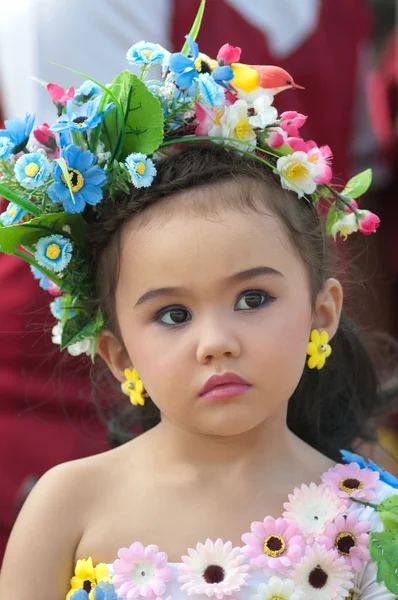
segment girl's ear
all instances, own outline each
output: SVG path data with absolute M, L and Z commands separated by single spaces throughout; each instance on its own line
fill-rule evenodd
M 343 292 L 341 284 L 337 279 L 329 278 L 326 281 L 322 289 L 319 293 L 315 305 L 315 309 L 312 322 L 312 328 L 324 330 L 329 334 L 329 339 L 332 339 L 338 328 L 342 308 L 343 298 Z
M 121 382 L 125 381 L 124 372 L 126 368 L 132 368 L 131 361 L 123 344 L 116 338 L 114 334 L 107 330 L 106 330 L 100 334 L 97 349 L 98 353 L 106 363 L 116 379 Z

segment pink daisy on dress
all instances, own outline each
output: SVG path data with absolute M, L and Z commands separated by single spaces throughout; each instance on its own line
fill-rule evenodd
M 217 539 L 215 543 L 208 538 L 205 544 L 198 543 L 195 549 L 188 549 L 189 556 L 182 556 L 182 563 L 179 567 L 180 574 L 177 580 L 183 584 L 180 588 L 190 596 L 203 595 L 207 597 L 214 597 L 219 600 L 226 596 L 230 597 L 247 585 L 249 566 L 239 547 L 233 547 L 231 542 L 223 543 L 222 539 Z
M 270 574 L 277 572 L 283 574 L 301 559 L 304 551 L 305 543 L 297 526 L 282 518 L 275 519 L 269 516 L 262 522 L 253 522 L 251 526 L 251 533 L 246 533 L 241 537 L 246 546 L 241 550 L 249 557 L 252 568 L 263 569 L 265 573 Z
M 121 548 L 118 552 L 119 559 L 112 564 L 114 574 L 112 578 L 112 582 L 117 592 L 118 597 L 128 600 L 136 599 L 141 597 L 149 600 L 153 600 L 158 598 L 165 594 L 167 587 L 167 583 L 172 580 L 173 572 L 167 565 L 167 554 L 159 551 L 157 545 L 151 545 L 144 547 L 140 542 L 135 542 L 128 548 Z
M 379 473 L 368 468 L 360 468 L 357 463 L 353 462 L 349 464 L 338 464 L 323 474 L 322 479 L 323 483 L 335 490 L 338 495 L 343 498 L 357 498 L 362 500 L 371 502 L 377 498 L 375 488 L 379 480 Z
M 296 585 L 296 589 L 304 593 L 306 600 L 340 600 L 343 598 L 349 597 L 354 575 L 351 571 L 349 566 L 345 563 L 344 559 L 338 556 L 335 550 L 328 550 L 323 546 L 316 544 L 312 546 L 307 546 L 305 555 L 299 565 L 296 566 L 291 576 Z
M 346 517 L 342 516 L 338 516 L 333 523 L 329 524 L 324 534 L 319 536 L 316 541 L 330 550 L 335 548 L 340 556 L 344 558 L 347 564 L 351 566 L 355 571 L 359 571 L 364 567 L 364 563 L 370 560 L 370 555 L 368 547 L 369 541 L 369 537 L 368 533 L 371 525 L 368 521 L 359 521 L 357 513 L 349 513 Z

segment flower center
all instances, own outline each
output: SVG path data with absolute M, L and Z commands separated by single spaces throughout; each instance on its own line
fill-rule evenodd
M 132 577 L 137 585 L 145 585 L 152 580 L 153 576 L 153 569 L 150 565 L 143 563 L 137 563 L 135 567 L 132 572 Z
M 317 565 L 310 573 L 308 579 L 309 584 L 316 589 L 321 589 L 326 585 L 328 578 L 328 574 L 322 569 L 320 565 Z
M 15 215 L 16 211 L 16 206 L 12 206 L 8 211 L 9 216 L 13 217 Z
M 274 596 L 270 599 L 273 600 L 284 600 L 282 598 L 275 596 Z
M 351 494 L 356 490 L 362 490 L 363 488 L 363 483 L 357 479 L 355 478 L 349 478 L 341 480 L 340 480 L 339 484 L 339 488 L 341 491 L 345 491 L 346 493 Z
M 85 579 L 82 587 L 84 591 L 88 594 L 89 594 L 94 587 L 95 587 L 96 583 L 93 579 Z
M 223 114 L 223 108 L 221 107 L 214 107 L 214 114 L 213 123 L 219 125 L 220 125 L 220 121 Z
M 213 69 L 212 68 L 209 62 L 208 62 L 201 57 L 198 57 L 194 62 L 195 69 L 200 73 L 207 73 L 211 74 Z
M 79 191 L 84 185 L 84 178 L 83 176 L 78 170 L 74 169 L 68 168 L 69 178 L 72 189 L 74 193 Z M 64 175 L 62 175 L 61 178 L 65 185 L 67 185 L 66 182 Z
M 264 548 L 264 553 L 270 556 L 275 557 L 279 556 L 284 552 L 286 548 L 286 544 L 283 538 L 279 536 L 275 535 L 271 535 L 265 540 L 263 550 Z
M 348 556 L 350 553 L 351 548 L 356 546 L 356 538 L 352 533 L 348 532 L 340 532 L 336 538 L 334 544 L 340 554 Z
M 39 167 L 36 163 L 32 162 L 25 167 L 25 174 L 29 177 L 35 177 L 39 171 Z
M 297 163 L 290 166 L 287 171 L 287 178 L 293 181 L 297 179 L 304 179 L 309 176 L 309 171 L 307 167 L 306 168 L 304 164 Z
M 77 124 L 78 126 L 82 126 L 82 124 L 86 121 L 88 117 L 86 116 L 80 116 L 73 119 L 73 122 Z
M 248 120 L 248 117 L 245 116 L 239 120 L 235 129 L 237 137 L 241 140 L 243 140 L 247 138 L 250 133 L 252 133 L 253 129 Z
M 60 245 L 53 243 L 48 246 L 46 250 L 46 257 L 52 260 L 57 260 L 61 253 Z
M 326 345 L 320 345 L 319 347 L 319 351 L 322 353 L 326 352 L 327 348 Z
M 147 49 L 142 51 L 143 55 L 148 59 L 150 58 L 153 52 L 150 50 Z
M 219 583 L 224 580 L 225 576 L 225 571 L 221 566 L 217 565 L 209 565 L 203 573 L 203 577 L 207 583 L 212 584 Z
M 145 173 L 146 169 L 146 167 L 144 163 L 143 162 L 139 162 L 136 167 L 136 171 L 139 175 L 143 175 Z

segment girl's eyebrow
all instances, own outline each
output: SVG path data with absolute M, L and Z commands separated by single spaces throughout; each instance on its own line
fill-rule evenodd
M 279 271 L 271 267 L 263 266 L 259 266 L 242 271 L 226 278 L 226 281 L 245 281 L 261 275 L 284 277 L 283 274 Z M 143 294 L 138 300 L 135 305 L 136 307 L 154 298 L 161 296 L 170 296 L 187 293 L 186 288 L 180 287 L 162 287 L 160 288 L 152 289 Z

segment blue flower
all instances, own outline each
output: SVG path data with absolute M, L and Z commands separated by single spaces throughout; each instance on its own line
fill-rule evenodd
M 67 311 L 68 313 L 68 320 L 76 315 L 75 311 L 72 309 L 67 309 L 62 307 L 61 304 L 61 298 L 57 297 L 54 301 L 50 303 L 50 310 L 53 316 L 59 321 L 61 321 L 63 316 L 63 313 Z
M 10 156 L 13 151 L 14 147 L 14 144 L 8 137 L 2 136 L 0 138 L 0 160 L 7 160 Z
M 21 221 L 23 217 L 27 214 L 27 211 L 14 203 L 10 202 L 6 210 L 0 216 L 0 220 L 2 224 L 6 226 L 13 225 Z
M 47 194 L 54 203 L 62 202 L 66 212 L 73 213 L 81 213 L 84 209 L 87 203 L 93 205 L 99 204 L 103 197 L 103 192 L 101 188 L 107 180 L 106 172 L 97 165 L 93 166 L 95 162 L 95 155 L 89 151 L 82 151 L 79 146 L 73 144 L 68 146 L 61 151 L 62 156 L 67 163 L 71 186 L 74 196 L 73 200 L 70 194 L 69 189 L 65 181 L 61 168 L 57 162 L 53 162 L 53 169 L 52 174 L 55 181 L 47 188 Z
M 230 86 L 226 82 L 230 81 L 234 76 L 233 69 L 229 66 L 219 66 L 212 72 L 212 76 L 215 81 L 220 85 L 221 85 L 227 89 L 230 89 Z
M 196 81 L 197 87 L 201 102 L 205 105 L 211 108 L 218 106 L 223 106 L 225 101 L 225 93 L 223 87 L 216 83 L 212 76 L 207 73 L 200 73 Z
M 128 62 L 132 65 L 148 68 L 161 63 L 169 56 L 169 52 L 164 49 L 163 47 L 158 44 L 145 42 L 146 41 L 141 41 L 131 46 L 126 55 Z
M 368 468 L 379 473 L 380 480 L 388 484 L 394 488 L 398 488 L 398 480 L 395 476 L 384 470 L 377 465 L 372 461 L 369 458 L 367 462 L 364 458 L 357 454 L 352 453 L 345 450 L 341 450 L 340 453 L 346 463 L 356 462 L 361 468 Z
M 89 600 L 92 594 L 94 600 L 120 600 L 116 593 L 115 589 L 113 585 L 109 583 L 104 581 L 100 581 L 93 589 L 90 595 L 84 589 L 80 589 L 75 592 L 71 595 L 70 600 Z
M 32 264 L 30 267 L 33 275 L 36 280 L 39 280 L 39 285 L 42 289 L 47 291 L 53 284 L 54 283 L 50 280 L 35 267 Z
M 14 146 L 14 151 L 18 150 L 26 144 L 32 131 L 35 119 L 35 113 L 31 114 L 27 113 L 24 119 L 14 118 L 6 120 L 5 123 L 6 129 L 0 130 L 0 137 L 4 137 L 10 140 Z
M 71 100 L 68 101 L 66 107 L 66 114 L 62 115 L 53 126 L 49 129 L 54 132 L 60 132 L 66 130 L 85 131 L 97 127 L 102 121 L 106 113 L 108 113 L 115 105 L 111 103 L 107 104 L 103 112 L 98 113 L 99 105 L 101 101 L 102 95 L 94 99 L 87 102 L 80 107 L 74 107 Z
M 200 71 L 196 67 L 202 68 L 202 62 L 199 57 L 199 49 L 197 43 L 193 41 L 191 37 L 187 34 L 186 38 L 188 42 L 190 50 L 188 57 L 180 52 L 172 54 L 169 61 L 169 67 L 170 71 L 178 74 L 175 80 L 176 85 L 181 89 L 189 89 L 194 81 L 198 76 Z
M 126 158 L 125 163 L 129 171 L 132 183 L 136 188 L 147 187 L 151 185 L 155 175 L 156 175 L 156 168 L 152 160 L 148 158 L 145 154 L 139 153 L 132 153 Z
M 50 164 L 46 157 L 40 152 L 25 154 L 18 159 L 15 164 L 14 171 L 17 181 L 24 187 L 30 189 L 36 188 L 43 184 L 48 178 L 50 174 Z
M 92 81 L 91 80 L 87 80 L 75 91 L 74 100 L 75 103 L 83 103 L 97 95 L 102 92 L 102 88 Z
M 71 260 L 73 245 L 67 238 L 59 234 L 55 234 L 41 238 L 37 243 L 36 246 L 35 258 L 40 265 L 55 272 L 60 272 L 64 270 Z

